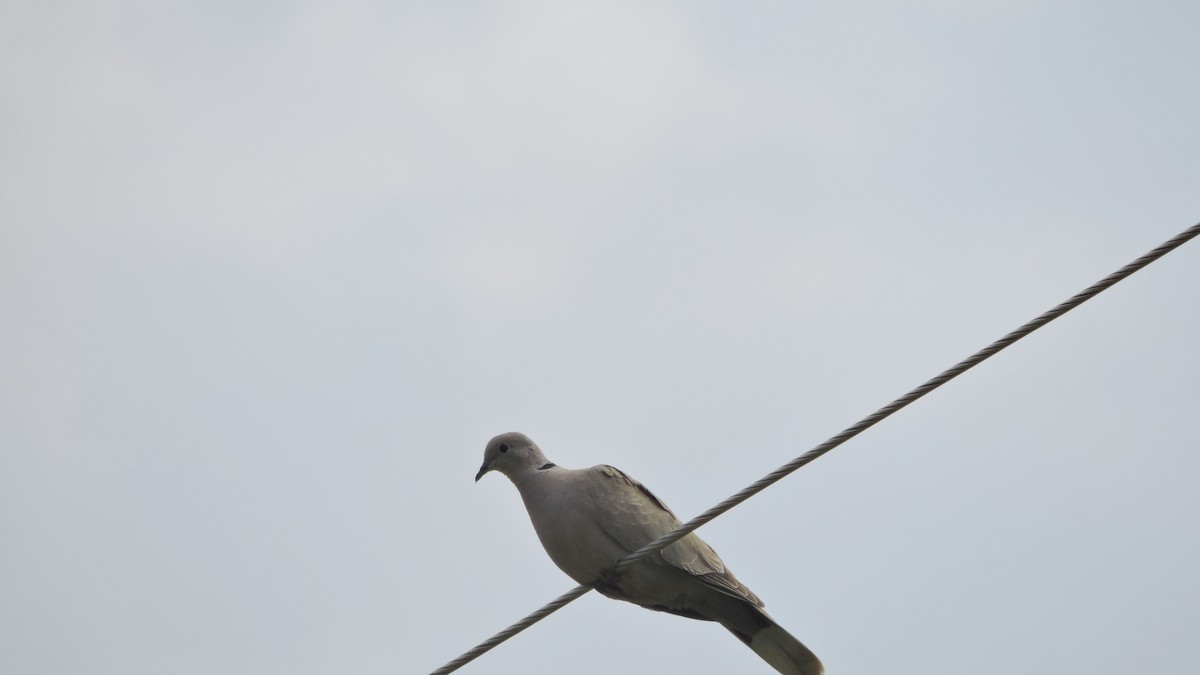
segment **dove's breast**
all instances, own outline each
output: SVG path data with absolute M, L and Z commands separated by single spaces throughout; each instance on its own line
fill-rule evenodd
M 599 520 L 606 516 L 598 510 L 596 502 L 590 493 L 590 484 L 584 470 L 577 471 L 557 468 L 529 476 L 517 484 L 535 530 L 547 554 L 560 569 L 578 583 L 591 584 L 599 580 L 604 571 L 612 568 L 618 561 L 629 553 L 606 533 Z

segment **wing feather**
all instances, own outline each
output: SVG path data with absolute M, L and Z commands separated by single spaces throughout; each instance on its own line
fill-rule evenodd
M 679 527 L 682 523 L 668 507 L 642 484 L 614 467 L 600 464 L 592 469 L 596 476 L 592 497 L 600 511 L 606 515 L 599 524 L 610 537 L 631 553 L 657 538 Z M 761 607 L 762 603 L 752 592 L 735 578 L 712 548 L 694 533 L 690 533 L 649 559 L 656 563 L 674 566 L 695 576 L 698 580 L 719 591 Z

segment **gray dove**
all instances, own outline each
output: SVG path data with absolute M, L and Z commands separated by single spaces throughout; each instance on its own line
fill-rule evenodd
M 693 532 L 641 562 L 614 572 L 616 563 L 648 543 L 682 525 L 678 518 L 643 485 L 608 464 L 574 470 L 560 467 L 547 460 L 537 445 L 524 434 L 513 432 L 498 435 L 489 442 L 476 481 L 492 470 L 506 475 L 518 488 L 535 530 L 548 555 L 559 568 L 578 583 L 593 587 L 605 596 L 681 616 L 720 623 L 781 674 L 790 675 L 821 675 L 824 670 L 819 658 L 766 614 L 758 597 L 736 579 L 709 545 Z

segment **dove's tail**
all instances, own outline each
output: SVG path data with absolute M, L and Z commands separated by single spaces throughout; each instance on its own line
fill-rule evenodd
M 741 617 L 735 621 L 720 620 L 721 624 L 745 643 L 757 654 L 780 673 L 787 675 L 822 675 L 824 671 L 823 665 L 812 651 L 776 623 L 762 610 L 743 602 L 744 607 L 750 610 L 750 615 Z

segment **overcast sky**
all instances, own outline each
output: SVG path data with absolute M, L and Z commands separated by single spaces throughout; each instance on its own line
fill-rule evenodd
M 1176 2 L 503 3 L 247 2 L 0 2 L 0 672 L 18 675 L 404 674 L 429 672 L 574 585 L 542 552 L 514 487 L 498 473 L 473 484 L 487 439 L 505 430 L 525 431 L 561 466 L 615 465 L 645 483 L 686 520 L 1200 219 L 1200 3 Z M 814 649 L 832 674 L 1195 673 L 1200 614 L 1200 243 L 1191 243 L 699 531 L 782 625 Z M 768 668 L 720 626 L 652 612 L 590 594 L 464 668 L 463 674 L 758 673 Z

